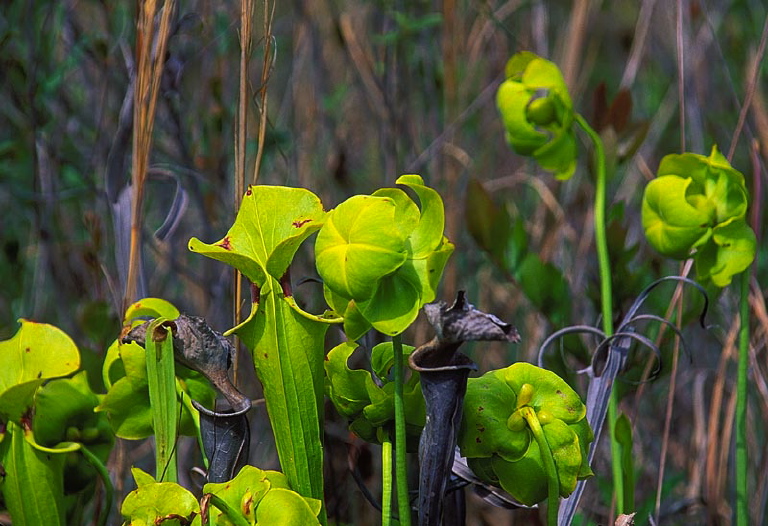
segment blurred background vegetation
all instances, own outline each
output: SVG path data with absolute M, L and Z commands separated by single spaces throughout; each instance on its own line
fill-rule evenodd
M 545 335 L 569 323 L 598 324 L 597 264 L 593 247 L 591 154 L 582 140 L 577 174 L 565 184 L 537 171 L 507 147 L 493 99 L 507 59 L 516 51 L 531 50 L 561 66 L 577 108 L 602 135 L 610 159 L 609 226 L 617 319 L 645 284 L 662 275 L 680 273 L 680 266 L 653 253 L 644 242 L 638 213 L 642 190 L 665 154 L 689 151 L 707 155 L 714 143 L 725 153 L 735 147 L 732 164 L 744 174 L 753 193 L 752 216 L 760 247 L 752 292 L 753 356 L 749 415 L 753 523 L 763 523 L 768 492 L 768 400 L 765 292 L 766 274 L 763 212 L 768 142 L 764 48 L 768 7 L 762 0 L 597 1 L 325 0 L 255 3 L 247 59 L 245 135 L 237 132 L 240 70 L 241 2 L 180 1 L 173 16 L 159 92 L 144 205 L 142 259 L 138 291 L 172 301 L 184 312 L 204 316 L 219 331 L 233 326 L 233 276 L 228 267 L 187 252 L 190 236 L 211 242 L 222 237 L 236 215 L 236 137 L 245 138 L 245 183 L 302 186 L 317 192 L 328 210 L 348 196 L 391 185 L 401 173 L 419 173 L 445 197 L 448 237 L 458 246 L 445 274 L 442 297 L 448 302 L 462 288 L 477 306 L 517 325 L 524 340 L 518 347 L 486 346 L 469 349 L 483 371 L 519 360 L 533 361 Z M 134 84 L 137 3 L 88 0 L 13 1 L 2 3 L 0 27 L 0 339 L 10 338 L 20 317 L 56 324 L 81 346 L 98 389 L 100 359 L 120 330 L 127 271 Z M 671 393 L 675 395 L 661 503 L 662 524 L 728 524 L 731 513 L 731 424 L 733 413 L 735 293 L 714 291 L 710 333 L 686 329 L 692 361 L 682 360 L 675 394 L 669 392 L 668 367 L 653 384 L 627 387 L 621 408 L 634 418 L 638 508 L 652 510 L 659 481 L 663 416 Z M 378 519 L 348 475 L 347 457 L 375 490 L 375 452 L 346 435 L 345 424 L 329 413 L 328 462 L 329 514 L 343 524 L 374 524 Z M 594 467 L 599 474 L 583 504 L 585 518 L 607 521 L 611 494 L 605 453 Z M 472 499 L 469 524 L 532 523 L 531 513 L 500 511 Z M 264 414 L 254 417 L 253 463 L 274 468 Z M 120 470 L 148 455 L 147 446 L 122 442 L 111 464 Z M 565 362 L 583 368 L 586 357 L 583 343 L 575 342 Z M 405 340 L 418 346 L 431 335 L 422 319 Z M 315 277 L 307 244 L 305 264 L 293 270 L 294 281 Z M 323 309 L 312 281 L 297 289 L 316 310 Z M 655 296 L 654 311 L 664 314 L 672 288 Z M 259 396 L 252 372 L 239 380 Z M 576 382 L 558 358 L 552 366 Z M 538 258 L 523 265 L 526 253 Z

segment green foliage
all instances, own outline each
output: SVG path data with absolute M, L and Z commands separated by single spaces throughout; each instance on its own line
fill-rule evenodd
M 292 486 L 303 496 L 322 499 L 322 425 L 324 336 L 328 326 L 321 317 L 314 317 L 298 309 L 290 291 L 290 285 L 284 277 L 301 242 L 321 227 L 326 215 L 318 198 L 309 190 L 283 187 L 250 186 L 246 194 L 234 223 L 222 241 L 208 245 L 193 237 L 189 243 L 190 250 L 227 263 L 241 271 L 256 287 L 258 298 L 254 296 L 250 316 L 233 330 L 252 352 L 257 374 L 262 384 L 281 464 Z
M 506 79 L 501 85 L 497 94 L 497 105 L 504 123 L 507 141 L 518 154 L 533 157 L 543 169 L 554 172 L 558 179 L 568 179 L 574 173 L 576 165 L 576 148 L 575 137 L 572 127 L 575 115 L 572 102 L 560 70 L 555 64 L 529 52 L 521 52 L 513 56 L 508 62 L 506 68 Z
M 147 370 L 146 351 L 136 343 L 121 344 L 117 339 L 107 351 L 102 370 L 105 385 L 108 390 L 95 411 L 106 413 L 116 435 L 121 438 L 135 440 L 146 438 L 154 433 L 153 410 L 150 400 L 149 382 Z M 204 405 L 211 406 L 215 398 L 215 393 L 204 376 L 183 366 L 176 366 L 176 398 L 179 404 L 174 412 L 175 418 L 181 413 L 179 433 L 183 435 L 195 436 L 197 434 L 196 411 L 188 404 L 181 403 L 182 392 L 187 399 L 193 399 Z M 156 298 L 145 298 L 131 305 L 126 311 L 125 320 L 126 324 L 140 325 L 143 321 L 137 317 L 175 319 L 179 314 L 179 310 L 167 301 Z
M 62 331 L 50 325 L 22 320 L 18 332 L 9 340 L 0 343 L 0 420 L 3 430 L 0 436 L 0 464 L 5 469 L 0 491 L 13 521 L 22 524 L 66 524 L 69 517 L 75 517 L 90 498 L 97 471 L 100 475 L 113 443 L 113 437 L 104 417 L 93 413 L 98 399 L 89 387 L 85 370 L 71 378 L 59 378 L 77 371 L 80 363 L 79 351 L 72 340 Z
M 157 482 L 148 474 L 137 468 L 133 468 L 132 472 L 138 487 L 127 495 L 122 504 L 121 513 L 127 520 L 125 524 L 129 526 L 147 526 L 160 523 L 171 526 L 179 526 L 186 525 L 197 526 L 201 525 L 199 503 L 192 493 L 175 483 L 171 482 Z
M 291 489 L 284 474 L 274 471 L 265 471 L 252 466 L 244 466 L 235 478 L 226 483 L 209 483 L 204 486 L 203 493 L 216 495 L 228 505 L 229 509 L 235 510 L 251 525 L 255 524 L 264 525 L 298 524 L 307 525 L 320 524 L 318 518 L 322 505 L 320 500 L 302 497 Z M 215 525 L 230 526 L 234 522 L 222 511 L 209 510 Z
M 585 418 L 586 408 L 576 392 L 553 372 L 525 363 L 516 363 L 506 368 L 488 372 L 481 377 L 469 379 L 464 404 L 464 418 L 459 438 L 459 445 L 470 466 L 481 479 L 500 486 L 524 504 L 532 505 L 547 498 L 549 484 L 551 480 L 546 464 L 546 457 L 551 454 L 554 459 L 559 495 L 566 497 L 574 490 L 577 480 L 592 475 L 587 460 L 587 449 L 593 435 Z M 538 422 L 549 451 L 542 451 L 534 420 Z
M 396 182 L 412 189 L 421 201 L 421 211 L 402 189 L 382 189 L 369 196 L 353 196 L 329 213 L 329 218 L 318 234 L 315 248 L 317 269 L 323 279 L 326 300 L 336 313 L 344 317 L 345 332 L 351 340 L 359 339 L 370 327 L 391 336 L 398 335 L 414 321 L 421 306 L 435 299 L 437 286 L 448 258 L 455 247 L 443 236 L 444 224 L 444 210 L 442 200 L 437 192 L 426 186 L 419 175 L 402 175 Z
M 247 464 L 232 480 L 221 483 L 208 483 L 203 487 L 204 499 L 212 504 L 207 510 L 211 526 L 234 526 L 247 525 L 274 526 L 293 524 L 307 525 L 320 524 L 318 519 L 322 506 L 321 500 L 303 497 L 291 490 L 285 475 L 274 471 L 265 471 Z M 148 526 L 153 524 L 184 525 L 201 525 L 201 506 L 193 494 L 175 482 L 158 482 L 150 475 L 137 468 L 133 468 L 132 472 L 138 487 L 126 496 L 121 509 L 127 526 Z
M 15 422 L 7 422 L 3 440 L 0 444 L 0 457 L 5 473 L 3 482 L 0 487 L 4 501 L 13 521 L 22 524 L 57 526 L 65 524 L 65 512 L 63 478 L 65 455 L 53 455 L 39 450 L 25 439 L 26 430 Z
M 322 443 L 323 372 L 324 336 L 329 325 L 305 318 L 284 301 L 278 282 L 272 278 L 261 290 L 259 302 L 253 304 L 250 317 L 234 330 L 252 352 L 258 376 L 261 382 L 282 468 L 292 486 L 303 496 L 321 499 L 323 494 L 322 473 L 323 460 Z
M 326 382 L 326 392 L 337 411 L 350 421 L 350 429 L 365 440 L 374 443 L 382 443 L 383 433 L 392 427 L 394 420 L 394 383 L 389 374 L 394 363 L 393 344 L 388 341 L 377 345 L 371 351 L 371 372 L 359 369 L 351 369 L 348 364 L 349 359 L 358 346 L 353 342 L 345 342 L 335 347 L 330 351 L 324 364 L 327 377 Z M 425 421 L 425 409 L 418 372 L 412 371 L 410 378 L 403 384 L 406 429 L 408 438 L 416 445 Z M 415 349 L 404 344 L 402 353 L 405 358 Z
M 319 198 L 306 189 L 261 185 L 249 187 L 241 203 L 237 218 L 225 237 L 216 243 L 206 244 L 193 237 L 189 242 L 190 250 L 231 265 L 239 270 L 252 282 L 262 288 L 267 282 L 269 277 L 278 280 L 285 274 L 300 244 L 321 227 L 326 216 Z
M 90 388 L 85 370 L 69 378 L 51 380 L 39 389 L 35 396 L 35 405 L 32 431 L 37 443 L 50 449 L 64 442 L 79 443 L 88 448 L 102 463 L 106 462 L 114 444 L 114 435 L 105 414 L 93 412 L 98 403 L 98 397 Z M 98 474 L 92 463 L 78 452 L 68 452 L 66 456 L 66 463 L 64 471 L 64 488 L 66 495 L 92 488 Z
M 176 451 L 176 443 L 178 428 L 178 418 L 173 339 L 171 329 L 166 326 L 167 319 L 160 317 L 154 319 L 147 329 L 147 337 L 144 345 L 149 399 L 152 410 L 152 424 L 155 440 L 156 478 L 161 481 L 176 482 L 178 478 L 178 471 Z M 196 428 L 200 421 L 196 419 Z
M 635 471 L 633 451 L 633 434 L 631 422 L 625 414 L 622 412 L 616 420 L 614 433 L 615 439 L 620 445 L 621 449 L 621 458 L 622 472 L 624 476 L 624 499 L 626 510 L 636 510 L 634 498 L 635 488 Z
M 710 280 L 718 287 L 728 286 L 734 275 L 746 269 L 754 258 L 756 247 L 755 234 L 746 222 L 748 195 L 743 175 L 731 166 L 715 145 L 709 157 L 689 153 L 666 156 L 660 164 L 656 178 L 646 185 L 642 206 L 642 222 L 646 237 L 651 245 L 665 256 L 681 259 L 688 257 L 692 250 L 698 276 L 703 280 Z
M 80 364 L 79 351 L 70 337 L 60 330 L 50 325 L 20 319 L 21 326 L 14 337 L 0 343 L 0 355 L 2 362 L 0 369 L 0 417 L 5 421 L 20 421 L 21 417 L 30 410 L 36 390 L 48 379 L 67 375 L 77 370 Z

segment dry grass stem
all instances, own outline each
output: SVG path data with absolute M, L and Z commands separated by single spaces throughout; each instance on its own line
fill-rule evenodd
M 158 95 L 166 56 L 166 49 L 171 29 L 171 17 L 175 10 L 175 0 L 166 0 L 163 5 L 159 25 L 155 31 L 155 18 L 158 3 L 154 0 L 147 0 L 140 2 L 137 23 L 136 59 L 136 80 L 135 87 L 132 174 L 132 216 L 129 264 L 124 299 L 124 309 L 137 298 L 136 285 L 141 264 L 141 231 L 143 223 L 142 209 L 147 171 L 151 149 Z

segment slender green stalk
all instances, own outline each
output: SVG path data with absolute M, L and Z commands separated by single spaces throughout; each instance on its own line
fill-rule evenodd
M 534 409 L 528 406 L 520 408 L 520 413 L 528 424 L 539 448 L 548 480 L 547 522 L 548 526 L 557 526 L 560 496 L 559 477 L 551 450 L 547 441 L 540 423 Z
M 382 470 L 382 526 L 390 526 L 392 519 L 391 507 L 392 499 L 392 444 L 389 432 L 384 430 L 385 437 L 382 442 L 382 450 L 381 454 Z
M 395 478 L 398 506 L 399 518 L 401 526 L 411 526 L 407 474 L 406 445 L 406 434 L 404 404 L 403 352 L 401 336 L 396 334 L 393 338 L 394 370 L 394 382 L 395 386 L 394 397 L 395 423 L 395 439 L 394 443 L 395 455 Z
M 748 461 L 746 435 L 747 399 L 748 393 L 747 388 L 749 352 L 749 305 L 748 301 L 750 274 L 748 269 L 741 274 L 739 350 L 737 376 L 737 395 L 735 415 L 736 423 L 735 435 L 736 447 L 735 453 L 736 471 L 736 526 L 746 526 L 749 522 L 747 484 L 747 473 Z
M 170 330 L 160 326 L 166 319 L 158 318 L 148 327 L 145 345 L 147 372 L 150 402 L 152 408 L 155 439 L 156 479 L 160 482 L 178 482 L 177 463 L 175 444 L 177 433 L 176 394 L 176 385 L 172 338 Z M 167 337 L 156 338 L 155 334 L 156 330 Z
M 575 121 L 588 135 L 594 146 L 596 171 L 594 214 L 595 241 L 599 267 L 603 330 L 607 338 L 614 333 L 613 324 L 612 291 L 611 273 L 606 231 L 606 172 L 604 146 L 599 134 L 592 129 L 580 114 L 576 114 Z M 618 513 L 624 513 L 624 488 L 621 464 L 621 447 L 615 436 L 615 426 L 618 415 L 618 403 L 615 390 L 612 389 L 609 400 L 607 415 L 612 463 L 612 473 Z
M 112 506 L 114 495 L 114 489 L 107 469 L 97 456 L 96 457 L 86 446 L 81 445 L 80 450 L 89 463 L 95 468 L 103 482 L 105 490 L 105 500 L 103 509 L 99 519 L 98 526 L 106 526 Z

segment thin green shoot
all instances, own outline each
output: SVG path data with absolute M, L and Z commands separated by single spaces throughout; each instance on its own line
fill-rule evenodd
M 395 439 L 394 443 L 395 457 L 395 480 L 400 524 L 404 526 L 410 526 L 411 522 L 410 504 L 409 500 L 407 476 L 406 441 L 406 433 L 404 403 L 403 353 L 402 340 L 400 334 L 392 337 L 394 360 L 394 385 Z
M 600 283 L 601 309 L 603 328 L 606 338 L 614 334 L 613 321 L 612 290 L 611 273 L 606 230 L 606 166 L 603 142 L 599 135 L 586 121 L 580 114 L 575 114 L 575 121 L 585 132 L 593 143 L 596 173 L 594 212 L 595 242 L 598 259 Z M 618 513 L 624 513 L 624 493 L 621 460 L 621 447 L 615 436 L 615 426 L 618 415 L 618 403 L 615 390 L 612 390 L 609 398 L 607 415 L 612 463 L 612 472 Z
M 749 346 L 749 291 L 750 273 L 748 269 L 740 275 L 740 315 L 739 348 L 737 375 L 737 396 L 735 414 L 735 458 L 736 482 L 735 486 L 736 494 L 736 526 L 747 526 L 749 523 L 747 475 L 748 464 L 747 445 L 747 427 L 746 423 L 748 394 L 747 386 L 748 378 Z
M 391 526 L 392 522 L 392 442 L 388 430 L 383 430 L 384 436 L 382 442 L 381 458 L 382 470 L 382 526 Z

